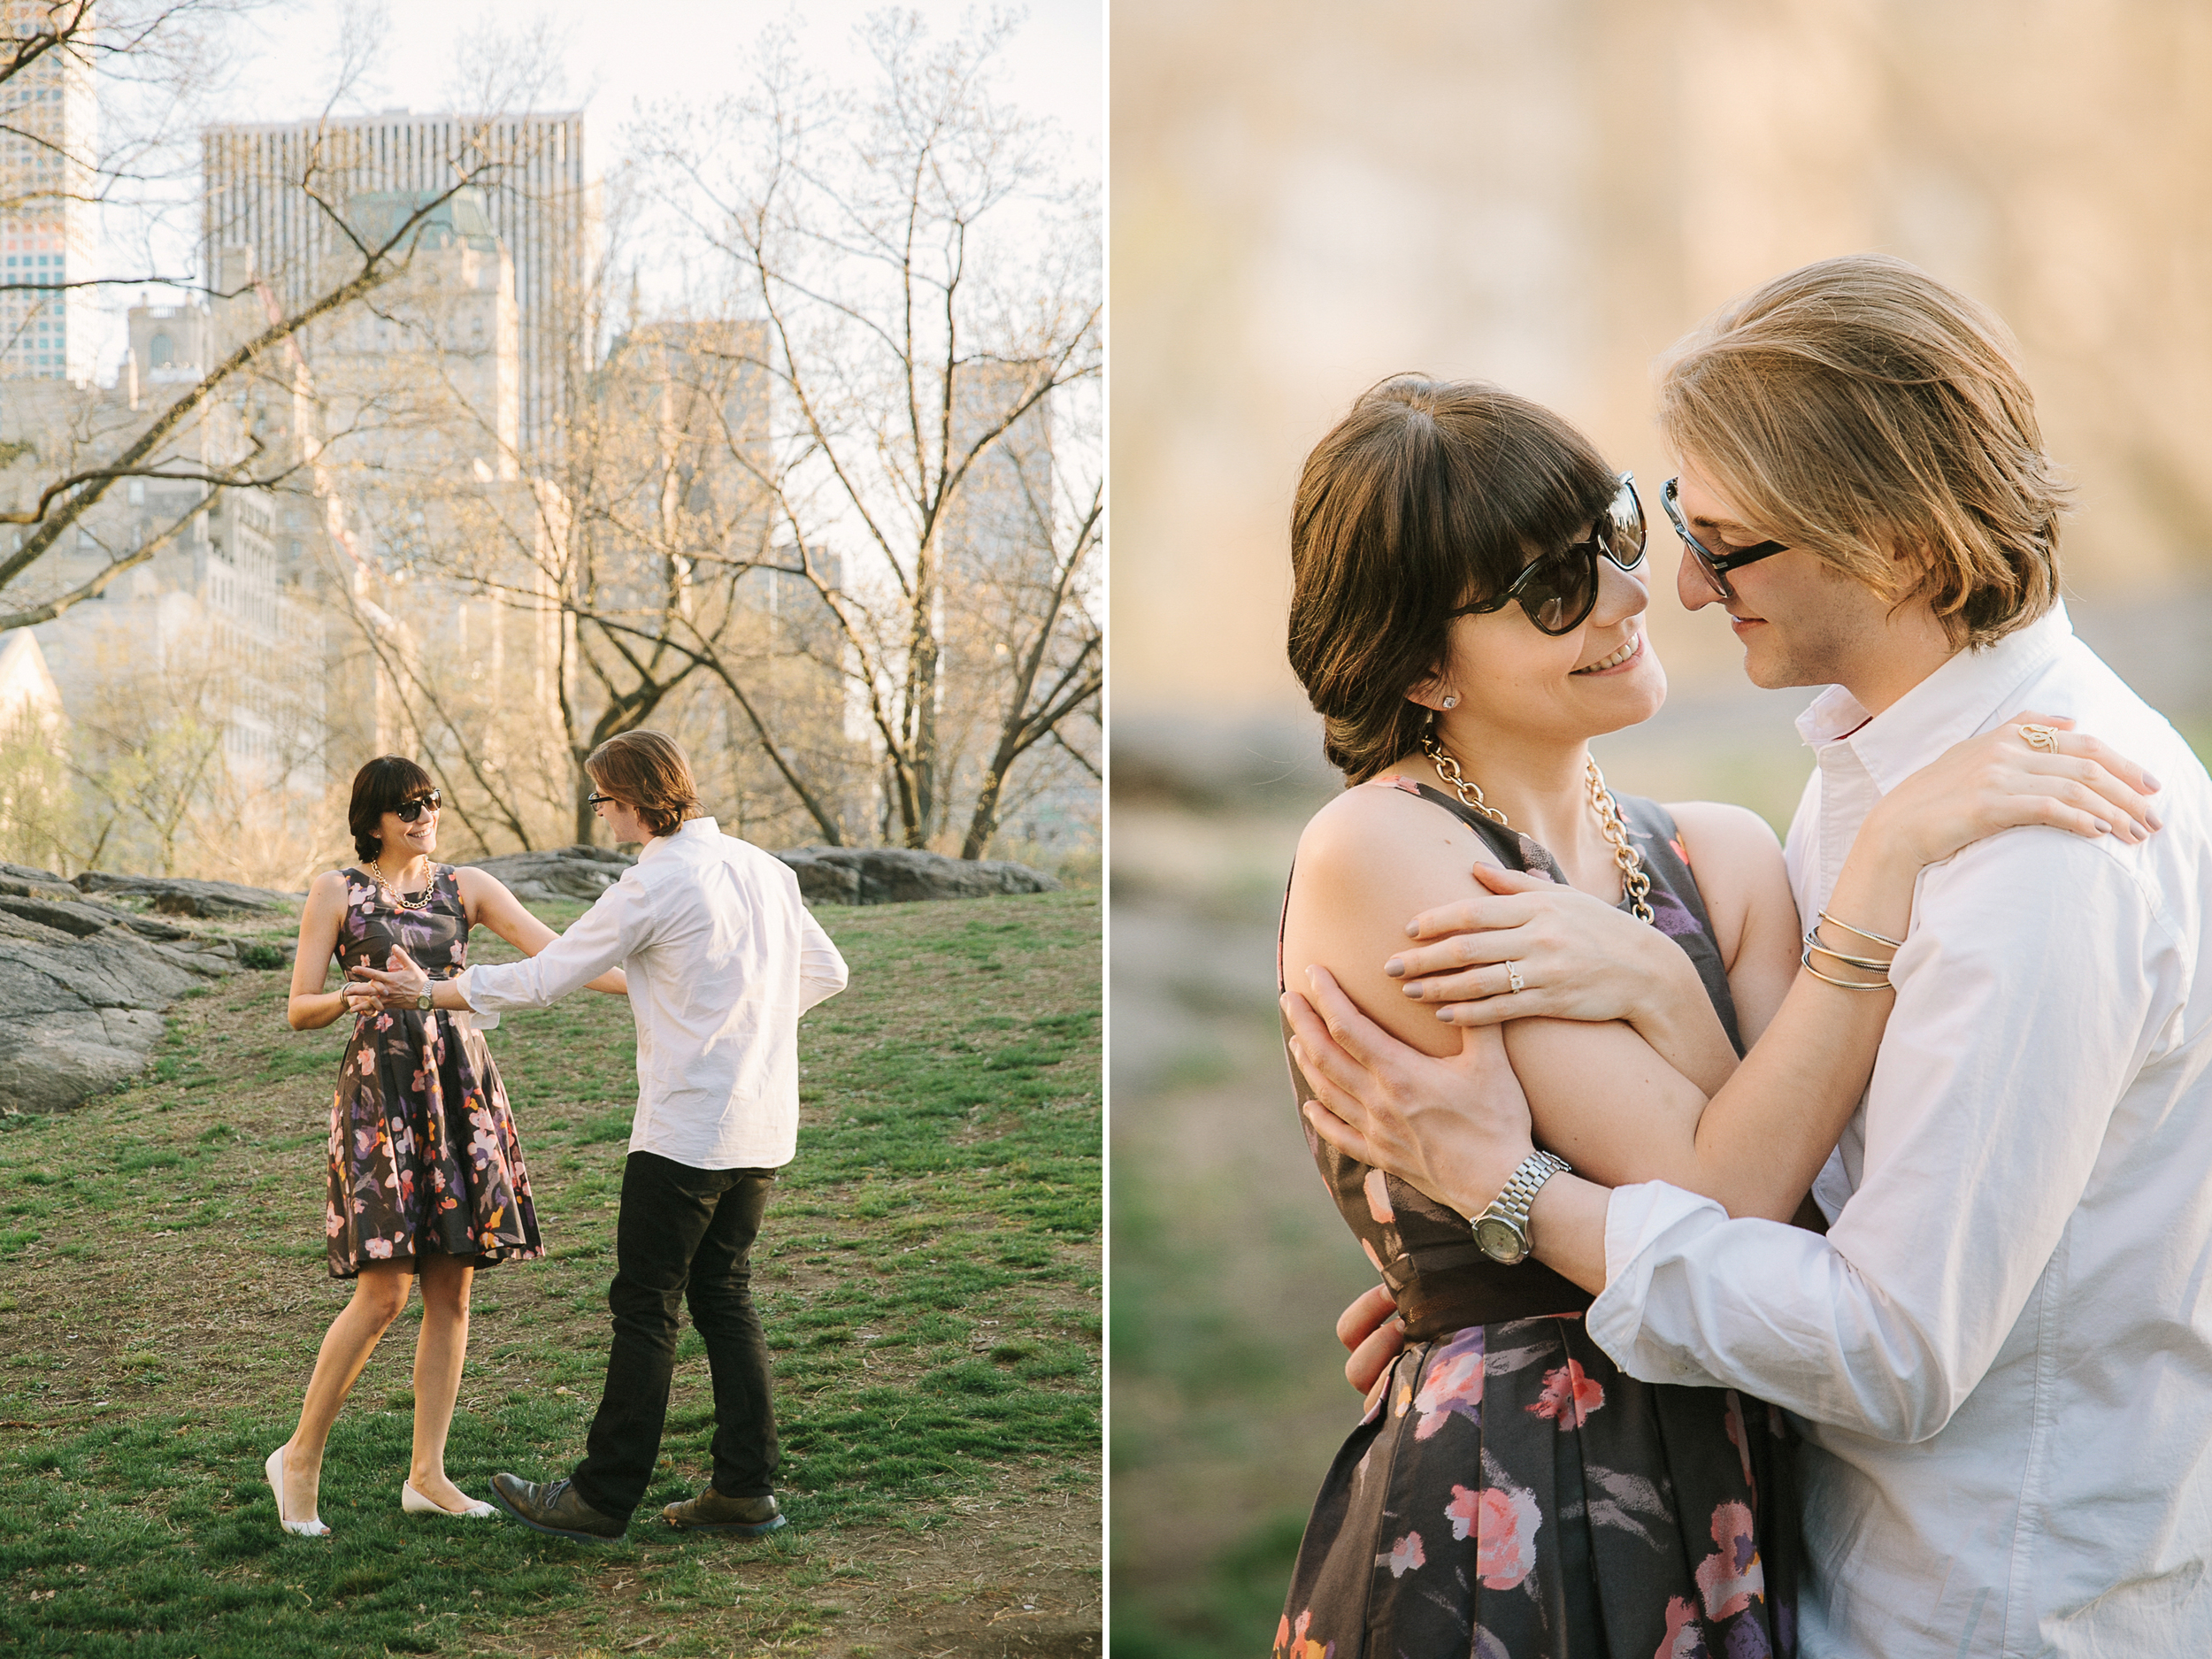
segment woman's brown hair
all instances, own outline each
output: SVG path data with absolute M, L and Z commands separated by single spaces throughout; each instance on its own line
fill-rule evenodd
M 358 857 L 365 862 L 375 861 L 381 850 L 380 822 L 383 815 L 418 797 L 433 793 L 436 787 L 428 773 L 416 762 L 404 757 L 387 756 L 372 759 L 358 770 L 353 781 L 348 822 Z
M 1452 611 L 1502 590 L 1533 557 L 1575 541 L 1609 505 L 1618 481 L 1586 437 L 1551 411 L 1489 384 L 1398 375 L 1369 388 L 1305 460 L 1290 526 L 1294 582 L 1288 627 L 1288 660 L 1324 721 L 1326 757 L 1356 785 L 1417 748 L 1429 716 L 1406 695 L 1445 666 Z
M 686 819 L 702 815 L 694 774 L 681 749 L 666 735 L 645 729 L 618 733 L 603 743 L 586 759 L 586 770 L 599 790 L 635 809 L 655 837 L 673 834 Z
M 2043 615 L 2056 597 L 2059 522 L 2068 493 L 2045 453 L 2033 404 L 2009 331 L 1988 311 L 1899 258 L 1867 254 L 1821 261 L 1786 274 L 1720 311 L 1675 349 L 1660 386 L 1660 423 L 1667 439 L 1760 534 L 1810 552 L 1893 602 L 1925 596 L 1955 648 L 1984 646 Z

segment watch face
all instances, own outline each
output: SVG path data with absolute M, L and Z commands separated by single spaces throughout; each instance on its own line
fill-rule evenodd
M 1515 1264 L 1523 1260 L 1527 1253 L 1526 1240 L 1520 1232 L 1502 1217 L 1485 1217 L 1476 1221 L 1473 1230 L 1475 1240 L 1486 1256 L 1503 1264 Z

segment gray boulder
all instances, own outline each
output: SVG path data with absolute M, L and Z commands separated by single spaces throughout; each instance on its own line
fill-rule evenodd
M 83 935 L 11 910 L 0 910 L 0 1111 L 62 1111 L 126 1082 L 143 1067 L 163 1036 L 162 1010 L 185 990 L 237 966 L 235 949 L 222 941 L 159 942 L 120 926 L 104 926 Z
M 73 900 L 79 893 L 62 877 L 50 872 L 0 861 L 0 893 L 20 896 L 37 896 Z
M 187 940 L 193 937 L 188 929 L 114 907 L 76 901 L 34 896 L 19 897 L 0 892 L 0 910 L 81 939 L 119 926 L 147 938 L 160 941 Z
M 810 902 L 863 904 L 970 898 L 1057 890 L 1063 886 L 1056 879 L 1023 864 L 1006 861 L 969 861 L 921 850 L 891 848 L 840 848 L 815 846 L 783 851 L 775 855 L 796 873 L 803 898 Z
M 83 894 L 101 893 L 150 900 L 152 909 L 160 913 L 208 918 L 285 914 L 290 908 L 286 896 L 276 892 L 230 882 L 114 874 L 89 870 L 74 878 L 74 887 Z
M 510 854 L 478 861 L 473 865 L 494 876 L 518 898 L 527 901 L 568 900 L 591 902 L 620 878 L 623 872 L 637 861 L 631 856 L 585 844 L 576 844 L 563 849 Z

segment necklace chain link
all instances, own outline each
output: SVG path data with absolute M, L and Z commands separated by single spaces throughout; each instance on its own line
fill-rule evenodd
M 385 876 L 380 866 L 380 861 L 370 861 L 369 872 L 375 884 L 396 910 L 411 912 L 419 911 L 428 907 L 434 898 L 435 882 L 434 868 L 430 880 L 419 895 L 411 900 L 402 895 Z
M 1455 792 L 1461 802 L 1502 826 L 1509 826 L 1507 817 L 1502 810 L 1487 803 L 1480 787 L 1464 778 L 1454 756 L 1432 735 L 1425 735 L 1421 741 L 1440 780 Z
M 1640 853 L 1630 841 L 1615 800 L 1594 757 L 1586 759 L 1586 784 L 1591 801 L 1622 878 L 1623 895 L 1637 921 L 1653 925 L 1655 916 L 1647 901 L 1650 881 Z M 1487 803 L 1479 787 L 1464 778 L 1455 757 L 1432 733 L 1424 737 L 1421 743 L 1440 780 L 1465 804 L 1502 826 L 1510 827 L 1506 813 Z
M 1624 895 L 1635 918 L 1646 924 L 1654 924 L 1655 913 L 1647 901 L 1651 881 L 1643 867 L 1641 856 L 1629 841 L 1614 797 L 1594 758 L 1588 759 L 1586 779 L 1589 793 L 1604 835 L 1613 848 L 1616 864 L 1621 872 Z

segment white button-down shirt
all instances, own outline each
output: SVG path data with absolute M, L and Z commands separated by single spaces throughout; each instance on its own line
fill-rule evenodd
M 1808 917 L 1824 902 L 1866 812 L 1880 795 L 1950 745 L 2025 710 L 2072 717 L 2158 777 L 2165 827 L 2141 847 L 2032 827 L 1992 836 L 1922 873 L 1909 934 L 1891 971 L 1898 995 L 1867 1095 L 1816 1190 L 1833 1224 L 1825 1238 L 1759 1219 L 1732 1220 L 1713 1202 L 1659 1183 L 1617 1190 L 1607 1216 L 1608 1286 L 1586 1315 L 1594 1338 L 1635 1377 L 1734 1386 L 1784 1406 L 1806 1422 L 1804 1500 L 1811 1575 L 1801 1617 L 1810 1659 L 2212 1655 L 2212 782 L 2177 733 L 2073 636 L 2062 610 L 1980 653 L 1961 654 L 1874 719 L 1839 687 L 1821 693 L 1800 724 L 1819 757 L 1787 841 L 1792 879 Z
M 798 1114 L 797 1020 L 807 1009 L 845 987 L 848 969 L 832 941 L 801 902 L 795 874 L 781 861 L 746 842 L 721 834 L 712 818 L 695 818 L 646 845 L 639 859 L 567 931 L 536 956 L 511 964 L 474 966 L 459 976 L 458 987 L 472 1009 L 489 1012 L 547 1006 L 617 965 L 624 968 L 637 1027 L 638 1099 L 629 1147 L 699 1169 L 777 1168 L 795 1156 Z

